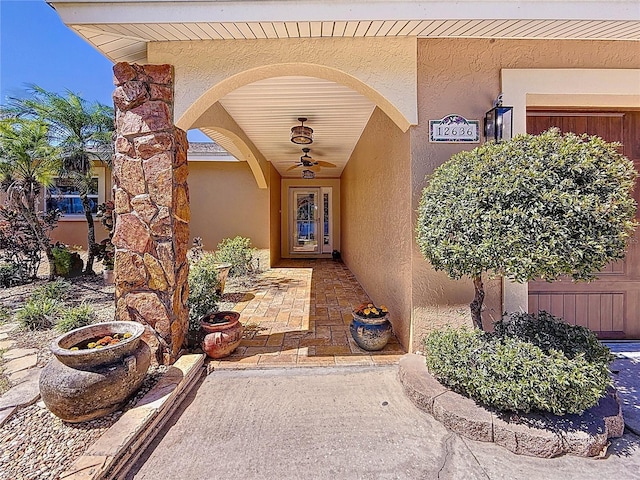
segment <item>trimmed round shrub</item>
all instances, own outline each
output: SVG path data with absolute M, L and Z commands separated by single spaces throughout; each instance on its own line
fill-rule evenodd
M 554 413 L 558 415 L 580 413 L 597 404 L 611 383 L 607 362 L 588 362 L 583 352 L 570 359 L 560 351 L 551 348 L 547 354 L 534 344 L 508 336 L 502 337 L 486 334 L 480 330 L 458 329 L 433 331 L 425 340 L 425 352 L 427 365 L 430 371 L 443 385 L 484 405 L 502 411 L 525 412 L 537 411 Z
M 571 360 L 580 354 L 584 354 L 585 359 L 590 362 L 598 362 L 609 363 L 614 360 L 609 348 L 600 343 L 594 333 L 586 327 L 569 324 L 545 311 L 539 311 L 538 314 L 522 313 L 512 313 L 508 319 L 502 319 L 494 324 L 494 335 L 500 337 L 510 337 L 534 344 L 548 354 L 552 350 L 560 351 Z

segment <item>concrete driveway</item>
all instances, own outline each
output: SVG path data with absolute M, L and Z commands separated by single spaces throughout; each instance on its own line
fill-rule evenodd
M 612 442 L 605 459 L 588 459 L 569 456 L 547 459 L 518 456 L 498 446 L 468 440 L 449 432 L 430 416 L 416 409 L 405 396 L 397 377 L 397 366 L 378 366 L 216 371 L 206 377 L 198 389 L 189 397 L 131 471 L 127 479 L 224 479 L 228 480 L 277 479 L 525 479 L 580 479 L 640 479 L 640 437 L 629 432 Z

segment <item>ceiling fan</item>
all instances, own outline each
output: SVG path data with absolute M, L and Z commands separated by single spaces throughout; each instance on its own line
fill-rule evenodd
M 308 154 L 310 150 L 309 148 L 303 148 L 304 155 L 300 157 L 300 162 L 288 168 L 287 171 L 293 170 L 298 167 L 304 167 L 314 172 L 318 172 L 321 167 L 333 168 L 337 166 L 332 163 L 324 161 L 315 161 Z

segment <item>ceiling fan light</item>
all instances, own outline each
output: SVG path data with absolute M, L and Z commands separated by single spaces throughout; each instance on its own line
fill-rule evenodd
M 299 125 L 301 126 L 295 126 L 291 128 L 291 142 L 298 144 L 311 144 L 313 141 L 313 131 L 310 127 Z
M 304 125 L 304 122 L 308 119 L 301 117 L 297 119 L 301 122 L 301 125 L 292 127 L 291 130 L 291 141 L 296 144 L 311 144 L 313 141 L 313 129 Z

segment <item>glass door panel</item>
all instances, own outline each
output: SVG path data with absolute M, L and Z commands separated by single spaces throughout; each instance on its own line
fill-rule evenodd
M 318 189 L 293 189 L 293 226 L 291 253 L 319 253 L 319 245 L 318 238 L 320 213 L 319 206 L 320 193 Z

